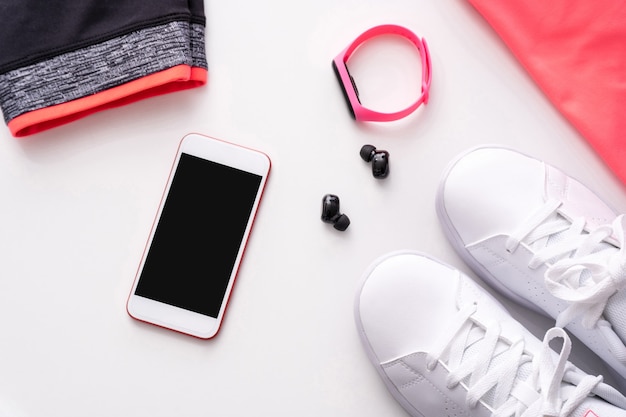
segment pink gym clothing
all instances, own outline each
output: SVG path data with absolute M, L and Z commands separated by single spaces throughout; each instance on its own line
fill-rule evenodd
M 626 2 L 613 0 L 469 0 L 495 30 L 555 106 L 583 136 L 622 182 L 626 183 Z

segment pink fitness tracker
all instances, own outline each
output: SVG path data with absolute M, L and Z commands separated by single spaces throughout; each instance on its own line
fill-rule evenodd
M 332 63 L 334 71 L 341 86 L 345 98 L 352 116 L 356 121 L 369 121 L 384 122 L 397 120 L 406 117 L 418 108 L 423 103 L 427 105 L 431 80 L 431 62 L 427 43 L 423 38 L 419 38 L 410 30 L 398 25 L 387 24 L 374 27 L 359 35 L 351 44 L 335 57 Z M 357 48 L 368 40 L 382 35 L 396 35 L 408 39 L 418 50 L 421 58 L 422 68 L 422 77 L 421 94 L 419 98 L 407 108 L 393 113 L 387 113 L 379 112 L 366 108 L 361 105 L 356 84 L 349 72 L 346 64 Z

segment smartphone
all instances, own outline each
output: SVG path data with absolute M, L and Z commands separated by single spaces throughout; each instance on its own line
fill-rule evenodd
M 199 134 L 189 134 L 181 140 L 127 303 L 128 314 L 135 319 L 207 340 L 216 335 L 222 322 L 226 308 L 270 171 L 271 161 L 265 153 Z

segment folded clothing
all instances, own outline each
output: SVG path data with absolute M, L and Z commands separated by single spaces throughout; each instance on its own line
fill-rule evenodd
M 555 106 L 581 134 L 621 181 L 626 183 L 626 87 L 626 55 L 623 50 L 626 43 L 626 6 L 623 1 L 609 0 L 510 0 L 504 1 L 482 0 L 469 0 L 495 30 Z
M 67 123 L 103 109 L 119 106 L 148 97 L 205 85 L 207 78 L 207 65 L 205 49 L 205 20 L 203 0 L 83 0 L 74 2 L 65 0 L 21 0 L 0 3 L 0 15 L 8 17 L 0 27 L 0 105 L 7 125 L 14 136 L 25 136 Z

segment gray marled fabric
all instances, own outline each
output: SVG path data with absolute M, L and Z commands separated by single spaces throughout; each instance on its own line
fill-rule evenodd
M 101 43 L 57 56 L 51 59 L 11 71 L 0 75 L 0 103 L 6 123 L 24 113 L 88 96 L 181 64 L 207 68 L 205 49 L 205 29 L 203 25 L 186 22 L 172 22 L 164 25 L 144 29 Z
M 203 68 L 208 69 L 206 57 L 205 25 L 197 24 L 190 24 L 190 37 L 191 47 L 192 65 L 195 67 L 199 67 Z

